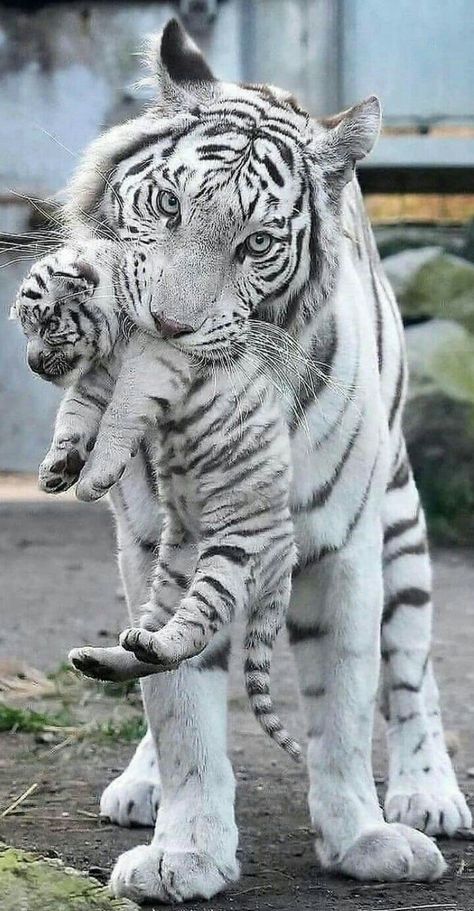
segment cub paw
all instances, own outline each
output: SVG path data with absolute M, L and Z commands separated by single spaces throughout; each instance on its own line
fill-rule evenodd
M 76 495 L 79 500 L 87 502 L 95 501 L 106 495 L 109 491 L 121 478 L 126 468 L 126 464 L 122 464 L 112 467 L 109 464 L 102 469 L 94 460 L 93 466 L 87 468 L 82 472 L 76 488 Z
M 39 467 L 38 482 L 40 489 L 47 493 L 60 493 L 70 488 L 78 479 L 86 461 L 91 444 L 84 444 L 77 436 L 53 445 Z
M 85 676 L 102 681 L 122 682 L 134 680 L 147 675 L 156 671 L 156 666 L 138 661 L 134 654 L 126 651 L 120 646 L 114 647 L 82 647 L 71 650 L 68 657 L 73 667 Z
M 383 824 L 366 831 L 356 840 L 343 857 L 332 865 L 327 863 L 328 867 L 358 880 L 367 881 L 394 882 L 407 880 L 431 882 L 441 877 L 446 869 L 446 864 L 438 848 L 430 838 L 415 830 L 400 824 Z
M 149 662 L 157 665 L 157 669 L 166 670 L 170 670 L 176 668 L 180 662 L 176 656 L 175 649 L 172 649 L 169 644 L 162 640 L 161 633 L 151 632 L 141 627 L 133 627 L 123 631 L 120 636 L 120 644 L 122 648 L 134 654 L 137 659 L 144 662 Z

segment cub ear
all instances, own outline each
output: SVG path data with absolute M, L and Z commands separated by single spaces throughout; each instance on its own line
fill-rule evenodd
M 191 88 L 193 83 L 211 83 L 216 81 L 211 70 L 197 46 L 182 26 L 177 19 L 170 19 L 161 33 L 151 39 L 148 54 L 149 65 L 160 80 L 166 75 L 173 83 Z
M 8 319 L 11 320 L 17 320 L 19 317 L 18 309 L 17 307 L 17 303 L 13 303 L 15 304 L 12 304 L 9 311 L 9 315 Z
M 366 156 L 372 149 L 379 135 L 382 115 L 380 101 L 376 96 L 372 96 L 356 105 L 330 118 L 320 121 L 327 131 L 323 139 L 323 144 L 328 156 L 331 170 L 335 169 L 343 172 L 344 183 L 350 180 L 354 171 L 355 164 Z

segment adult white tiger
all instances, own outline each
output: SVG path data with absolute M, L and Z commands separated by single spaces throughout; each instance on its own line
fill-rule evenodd
M 93 145 L 73 183 L 67 212 L 72 237 L 90 237 L 91 231 L 122 240 L 149 237 L 148 289 L 133 278 L 130 291 L 137 303 L 136 320 L 142 324 L 165 317 L 201 333 L 203 312 L 224 335 L 232 299 L 245 299 L 259 318 L 284 327 L 323 369 L 317 374 L 309 361 L 295 403 L 305 422 L 292 421 L 293 486 L 291 500 L 299 553 L 289 625 L 308 722 L 309 801 L 318 857 L 323 866 L 363 879 L 434 879 L 445 866 L 432 840 L 406 826 L 451 835 L 472 822 L 444 746 L 435 681 L 429 657 L 431 622 L 431 580 L 423 515 L 407 458 L 401 425 L 406 376 L 402 328 L 394 299 L 383 275 L 353 174 L 354 164 L 370 150 L 379 130 L 379 105 L 375 98 L 326 122 L 312 122 L 287 94 L 270 87 L 229 85 L 216 81 L 199 53 L 174 20 L 158 42 L 158 108 L 106 134 Z M 204 662 L 144 681 L 144 697 L 151 731 L 160 744 L 161 801 L 152 845 L 135 848 L 120 858 L 111 877 L 115 894 L 166 901 L 213 895 L 237 876 L 233 776 L 226 754 L 225 649 Z M 142 603 L 159 526 L 155 490 L 142 452 L 114 491 L 121 565 L 130 607 Z M 152 736 L 148 733 L 126 772 L 103 793 L 101 809 L 121 824 L 150 823 L 160 794 Z M 384 819 L 376 797 L 371 768 L 371 737 L 381 649 L 390 756 L 390 777 Z M 183 766 L 200 770 L 183 786 Z M 253 251 L 246 240 L 258 236 Z

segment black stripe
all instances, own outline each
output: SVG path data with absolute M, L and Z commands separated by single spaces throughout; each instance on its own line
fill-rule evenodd
M 325 637 L 329 633 L 329 629 L 318 624 L 313 624 L 309 626 L 300 625 L 295 621 L 289 618 L 286 623 L 289 639 L 291 645 L 313 639 L 317 640 Z
M 402 488 L 408 483 L 410 476 L 409 464 L 405 459 L 398 468 L 395 474 L 390 482 L 387 487 L 387 492 Z
M 290 432 L 294 432 L 298 428 L 301 415 L 311 403 L 315 401 L 317 397 L 330 378 L 338 347 L 337 327 L 335 319 L 332 315 L 328 336 L 323 344 L 320 338 L 315 338 L 307 357 L 311 359 L 308 367 L 300 381 L 299 390 L 295 397 L 295 413 L 290 422 Z M 311 364 L 312 359 L 321 362 L 321 366 L 315 365 L 317 369 Z
M 391 430 L 395 420 L 401 400 L 405 374 L 405 365 L 402 357 L 399 370 L 396 387 L 389 415 L 389 427 Z
M 125 172 L 124 177 L 125 178 L 138 174 L 146 168 L 147 166 L 152 164 L 153 160 L 153 154 L 145 159 L 137 162 L 135 165 L 133 165 Z
M 244 549 L 236 546 L 226 545 L 214 545 L 203 551 L 200 558 L 201 560 L 210 558 L 214 556 L 221 556 L 233 563 L 242 566 L 246 564 L 250 558 L 250 555 L 246 553 Z
M 362 426 L 363 418 L 362 416 L 357 425 L 350 438 L 341 458 L 335 468 L 331 478 L 316 490 L 309 501 L 302 505 L 294 507 L 293 512 L 296 513 L 303 512 L 308 512 L 321 507 L 327 502 L 339 478 L 357 440 Z
M 22 296 L 32 300 L 38 300 L 42 298 L 44 296 L 39 292 L 37 292 L 31 289 L 28 288 L 22 291 Z
M 384 566 L 386 566 L 403 556 L 408 555 L 417 555 L 426 554 L 428 549 L 426 540 L 424 539 L 415 544 L 407 545 L 395 551 L 384 559 Z
M 217 579 L 209 575 L 203 575 L 198 578 L 199 584 L 204 583 L 208 585 L 216 591 L 226 603 L 229 606 L 233 608 L 235 604 L 235 599 L 231 592 Z
M 386 604 L 383 611 L 383 623 L 387 623 L 391 620 L 398 608 L 402 606 L 419 607 L 425 607 L 431 600 L 431 596 L 429 592 L 423 589 L 416 587 L 410 587 L 399 591 L 390 598 Z
M 420 504 L 418 504 L 417 510 L 415 516 L 410 519 L 401 520 L 387 527 L 384 533 L 384 545 L 408 531 L 416 528 L 419 522 L 420 514 Z

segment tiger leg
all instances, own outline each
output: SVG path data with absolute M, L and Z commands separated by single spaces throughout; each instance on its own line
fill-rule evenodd
M 384 577 L 385 605 L 382 623 L 383 705 L 387 719 L 387 733 L 389 753 L 389 782 L 384 811 L 388 821 L 405 823 L 432 835 L 454 835 L 459 828 L 471 827 L 471 815 L 458 785 L 446 747 L 441 720 L 437 688 L 430 656 L 432 613 L 430 560 L 427 547 L 425 522 L 414 480 L 406 460 L 396 473 L 387 491 L 384 514 Z
M 153 562 L 153 543 L 159 540 L 160 529 L 158 520 L 155 527 L 140 527 L 131 505 L 135 499 L 139 503 L 143 514 L 159 517 L 156 495 L 149 490 L 144 475 L 141 453 L 139 454 L 128 469 L 123 481 L 110 493 L 116 519 L 120 572 L 125 592 L 131 623 L 137 618 L 140 606 L 147 597 L 148 581 L 151 577 Z M 147 731 L 123 773 L 109 783 L 102 794 L 100 804 L 101 815 L 110 818 L 113 823 L 122 826 L 154 826 L 161 790 L 157 756 L 152 735 Z M 142 534 L 138 537 L 135 529 L 139 529 Z
M 139 903 L 147 901 L 168 902 L 211 897 L 237 878 L 239 870 L 236 858 L 237 834 L 234 818 L 235 781 L 226 750 L 228 631 L 220 631 L 199 656 L 186 661 L 175 670 L 145 678 L 142 683 L 147 715 L 159 759 L 162 793 L 153 841 L 148 845 L 139 845 L 119 858 L 112 874 L 111 885 L 115 896 L 124 896 Z M 185 567 L 174 562 L 160 568 L 161 578 L 189 578 L 195 566 Z M 160 600 L 168 587 L 161 584 L 159 594 Z M 167 606 L 160 602 L 165 613 Z
M 310 780 L 309 805 L 313 825 L 317 833 L 316 852 L 322 867 L 364 880 L 396 881 L 406 879 L 432 880 L 440 876 L 444 868 L 442 856 L 431 840 L 407 827 L 385 822 L 378 802 L 372 773 L 371 750 L 374 708 L 378 684 L 380 657 L 380 622 L 383 598 L 381 554 L 381 530 L 376 535 L 366 522 L 356 540 L 342 550 L 325 556 L 318 563 L 306 568 L 295 580 L 288 627 L 298 669 L 301 691 L 308 722 L 308 767 Z

